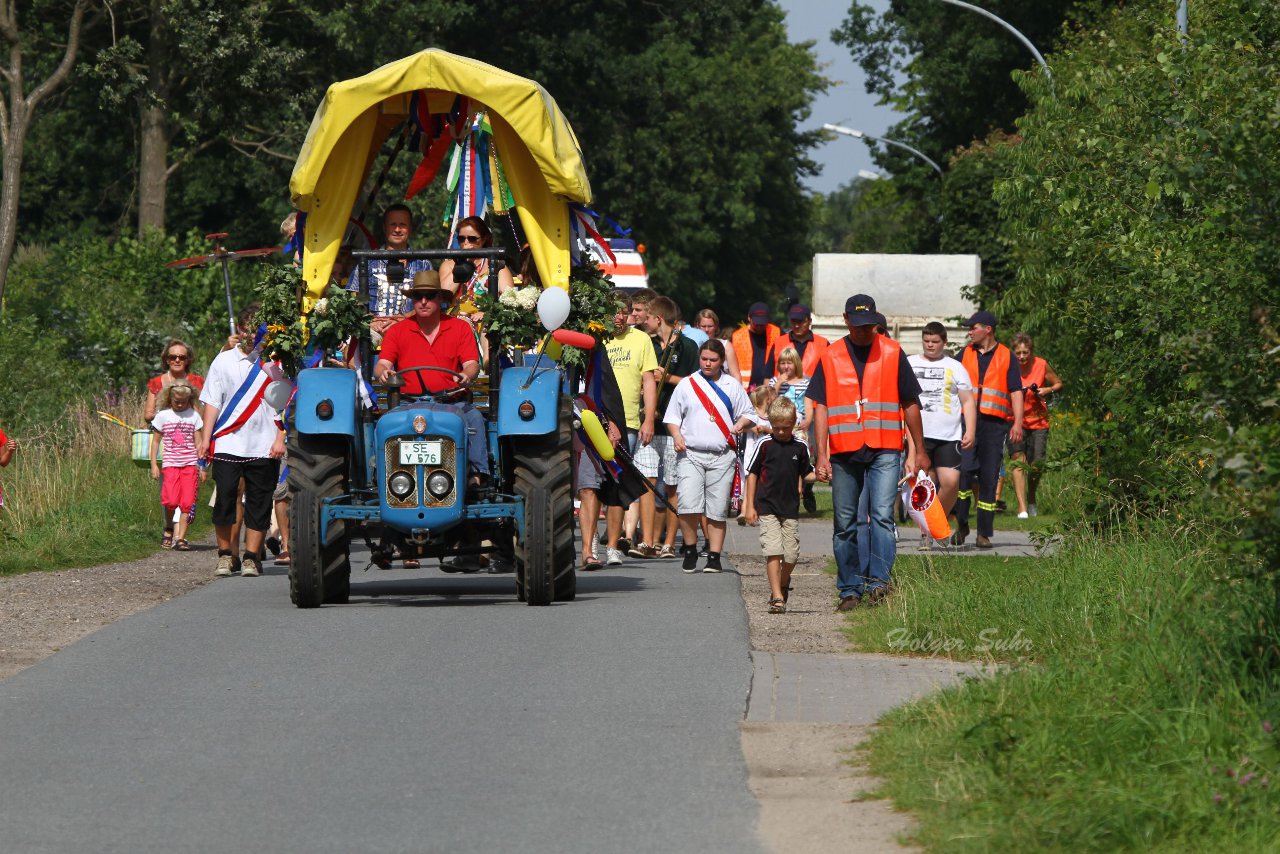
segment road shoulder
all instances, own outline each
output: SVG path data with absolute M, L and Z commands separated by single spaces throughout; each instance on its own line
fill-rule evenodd
M 768 589 L 764 559 L 757 552 L 730 556 L 741 580 L 741 592 L 748 619 L 755 670 L 746 718 L 739 729 L 751 788 L 760 805 L 759 835 L 771 851 L 801 854 L 832 851 L 871 852 L 918 850 L 904 844 L 913 826 L 910 816 L 871 794 L 880 782 L 867 773 L 857 747 L 870 736 L 875 720 L 887 710 L 979 671 L 976 666 L 942 660 L 857 653 L 840 630 L 845 618 L 833 610 L 836 601 L 832 577 L 824 572 L 830 554 L 804 553 L 793 575 L 787 614 L 767 614 Z

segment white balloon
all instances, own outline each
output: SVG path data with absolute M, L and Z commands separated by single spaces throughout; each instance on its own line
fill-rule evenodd
M 570 300 L 567 291 L 558 287 L 547 287 L 540 296 L 537 305 L 537 314 L 543 326 L 550 332 L 555 331 L 564 323 L 570 312 Z
M 288 403 L 293 390 L 293 385 L 290 381 L 280 380 L 268 384 L 263 397 L 264 402 L 273 409 L 281 412 Z

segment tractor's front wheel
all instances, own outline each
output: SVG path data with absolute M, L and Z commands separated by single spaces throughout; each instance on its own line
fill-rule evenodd
M 519 440 L 515 448 L 514 467 L 515 492 L 524 498 L 523 542 L 515 550 L 517 595 L 531 605 L 546 605 L 554 601 L 570 601 L 576 596 L 576 576 L 574 566 L 572 476 L 572 445 L 568 405 L 566 400 L 562 405 L 557 433 L 546 436 Z
M 323 499 L 341 496 L 345 491 L 347 464 L 344 443 L 323 441 L 313 437 L 296 437 L 296 442 L 290 446 L 289 459 L 291 557 L 289 571 L 291 600 L 298 608 L 314 608 L 324 604 L 342 604 L 348 601 L 350 589 L 350 562 L 346 520 L 331 520 L 326 531 L 322 532 Z

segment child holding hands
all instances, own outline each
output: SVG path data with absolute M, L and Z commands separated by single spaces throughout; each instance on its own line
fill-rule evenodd
M 152 478 L 161 481 L 161 499 L 166 521 L 173 518 L 176 509 L 181 509 L 173 536 L 166 531 L 161 542 L 162 547 L 189 552 L 190 547 L 185 537 L 188 521 L 187 508 L 194 507 L 199 482 L 207 477 L 207 472 L 198 466 L 195 436 L 203 428 L 203 421 L 192 405 L 197 391 L 191 384 L 180 381 L 164 387 L 157 398 L 158 411 L 151 425 L 153 430 L 160 434 L 160 442 L 153 440 L 150 449 Z M 158 456 L 163 445 L 163 478 Z
M 759 522 L 761 547 L 767 561 L 767 574 L 770 587 L 769 614 L 785 614 L 792 572 L 799 556 L 798 524 L 800 501 L 798 488 L 801 480 L 812 481 L 815 475 L 807 446 L 794 437 L 797 416 L 795 404 L 787 397 L 778 397 L 768 407 L 771 435 L 762 441 L 749 467 L 744 504 L 747 523 L 753 525 Z

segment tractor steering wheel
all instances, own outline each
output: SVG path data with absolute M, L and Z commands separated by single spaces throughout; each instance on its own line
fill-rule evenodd
M 406 374 L 412 373 L 417 379 L 422 391 L 417 396 L 429 396 L 434 400 L 441 402 L 451 402 L 459 398 L 466 389 L 464 375 L 451 369 L 437 366 L 413 366 L 393 370 L 392 373 L 402 378 Z M 452 387 L 433 392 L 428 391 L 427 384 L 422 376 L 422 371 L 433 371 L 447 374 L 454 378 L 457 384 Z

